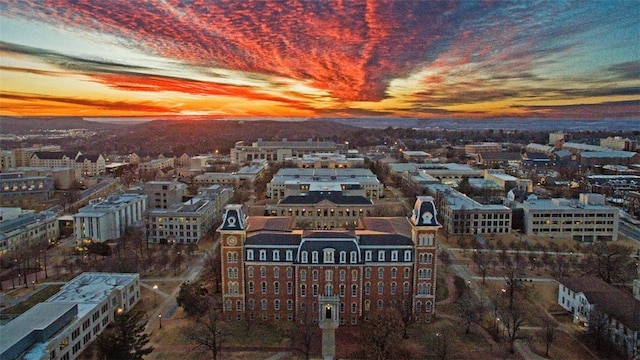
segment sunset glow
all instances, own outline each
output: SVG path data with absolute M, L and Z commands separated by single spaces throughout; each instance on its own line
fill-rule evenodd
M 622 0 L 562 1 L 360 1 L 239 1 L 171 0 L 137 1 L 101 0 L 52 0 L 38 1 L 0 0 L 0 114 L 16 116 L 120 116 L 305 117 L 404 116 L 431 118 L 471 118 L 520 117 L 588 119 L 640 118 L 640 8 L 637 1 Z

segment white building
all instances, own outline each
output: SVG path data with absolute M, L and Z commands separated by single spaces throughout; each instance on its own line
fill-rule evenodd
M 571 313 L 573 322 L 584 326 L 588 328 L 594 326 L 594 322 L 599 322 L 599 326 L 603 326 L 610 340 L 625 351 L 629 359 L 638 359 L 640 352 L 640 320 L 638 316 L 640 309 L 640 300 L 594 276 L 586 276 L 564 279 L 559 282 L 558 304 Z
M 605 199 L 603 195 L 589 193 L 591 194 L 581 194 L 579 200 L 575 200 L 559 198 L 549 199 L 534 199 L 524 202 L 520 205 L 524 211 L 524 232 L 528 235 L 536 235 L 561 238 L 571 238 L 578 241 L 591 242 L 597 240 L 617 240 L 619 228 L 619 212 L 617 208 L 605 205 Z
M 147 197 L 147 204 L 149 208 L 165 209 L 175 204 L 182 202 L 183 198 L 187 193 L 187 186 L 183 183 L 175 181 L 149 181 L 144 184 L 144 193 Z
M 75 237 L 76 241 L 85 240 L 91 240 L 101 242 L 111 239 L 117 239 L 123 235 L 127 227 L 135 224 L 143 220 L 143 214 L 147 207 L 147 199 L 146 195 L 134 194 L 124 194 L 120 195 L 112 195 L 103 200 L 94 202 L 80 209 L 78 213 L 73 216 L 75 224 Z
M 345 153 L 347 149 L 347 144 L 337 144 L 332 141 L 314 141 L 311 139 L 304 141 L 288 141 L 286 138 L 281 141 L 264 141 L 261 139 L 249 146 L 242 141 L 238 141 L 230 151 L 231 164 L 242 164 L 256 160 L 265 160 L 269 162 L 277 162 L 281 163 L 288 159 L 295 158 L 301 158 L 305 155 L 321 152 Z
M 141 299 L 139 274 L 103 273 L 83 273 L 65 284 L 60 291 L 46 301 L 38 304 L 4 326 L 0 326 L 0 359 L 67 360 L 76 359 L 84 349 L 96 339 L 113 320 L 118 311 L 128 312 Z
M 375 174 L 368 169 L 358 168 L 337 169 L 287 168 L 282 168 L 276 173 L 271 181 L 267 185 L 267 197 L 274 199 L 282 199 L 289 196 L 296 195 L 301 195 L 308 192 L 313 182 L 315 189 L 322 190 L 323 186 L 332 187 L 337 184 L 345 196 L 358 195 L 362 195 L 369 199 L 377 199 L 383 197 L 384 185 L 380 182 Z
M 17 209 L 21 211 L 16 214 L 16 210 L 11 210 L 10 218 L 4 220 L 0 219 L 0 255 L 19 246 L 26 245 L 34 245 L 46 241 L 53 244 L 59 237 L 59 229 L 56 222 L 57 218 L 53 212 L 45 211 L 38 213 Z
M 171 242 L 177 244 L 191 244 L 198 243 L 203 236 L 221 219 L 223 209 L 230 201 L 233 196 L 233 189 L 217 185 L 213 185 L 207 188 L 201 188 L 198 195 L 188 201 L 170 206 L 166 208 L 157 208 L 149 209 L 145 214 L 147 225 L 147 231 L 148 241 L 152 243 L 164 243 Z
M 9 150 L 0 150 L 0 170 L 17 167 L 16 166 L 16 157 L 14 152 Z
M 315 154 L 302 155 L 304 156 L 301 158 L 290 159 L 298 168 L 328 168 L 330 169 L 335 168 L 343 168 L 364 167 L 364 159 L 360 157 L 348 157 L 344 154 L 330 153 L 313 153 Z

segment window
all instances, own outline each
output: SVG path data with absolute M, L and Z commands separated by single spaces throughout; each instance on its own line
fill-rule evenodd
M 404 295 L 408 295 L 410 291 L 410 286 L 409 282 L 404 282 L 403 285 L 403 293 Z
M 384 268 L 380 267 L 378 269 L 378 277 L 379 279 L 383 279 L 384 277 Z
M 249 281 L 248 284 L 248 292 L 249 294 L 253 294 L 254 292 L 254 283 L 253 281 Z
M 267 292 L 267 284 L 264 280 L 262 283 L 261 281 L 261 292 L 262 294 L 266 294 Z
M 353 297 L 357 297 L 357 286 L 358 285 L 354 284 L 352 286 L 352 292 L 351 296 Z
M 324 250 L 323 248 L 324 258 L 324 263 L 334 263 L 334 249 L 330 248 L 325 248 Z
M 274 299 L 274 309 L 276 310 L 280 310 L 280 300 L 276 299 L 275 301 Z
M 325 287 L 325 296 L 333 296 L 333 285 L 331 284 L 326 284 Z
M 259 253 L 259 259 L 262 261 L 266 261 L 266 250 L 260 250 Z
M 300 292 L 301 296 L 306 296 L 306 286 L 305 284 L 301 284 L 300 288 Z
M 340 282 L 341 281 L 345 281 L 346 277 L 346 271 L 344 270 L 340 270 L 339 275 Z
M 371 268 L 366 268 L 365 271 L 365 278 L 368 279 L 371 277 Z
M 312 280 L 314 281 L 318 281 L 318 270 L 313 270 L 312 273 Z
M 378 310 L 382 310 L 384 306 L 383 303 L 383 301 L 382 300 L 378 300 L 377 302 L 377 306 Z
M 318 286 L 317 284 L 313 284 L 312 287 L 312 296 L 318 296 Z
M 318 253 L 317 251 L 313 251 L 312 254 L 312 262 L 314 263 L 318 263 Z
M 279 295 L 279 282 L 277 281 L 275 281 L 273 285 L 274 285 L 274 294 Z
M 404 255 L 404 261 L 407 262 L 411 261 L 411 250 L 405 250 Z
M 340 313 L 344 313 L 345 311 L 345 304 L 344 302 L 340 302 Z
M 385 261 L 385 254 L 384 250 L 379 250 L 378 253 L 378 261 L 381 262 Z
M 431 264 L 433 260 L 433 254 L 429 253 L 427 254 L 426 255 L 426 260 L 427 264 Z
M 254 260 L 254 251 L 252 250 L 247 250 L 247 260 L 251 261 Z
M 346 263 L 346 251 L 341 251 L 340 254 L 340 263 Z
M 287 294 L 292 294 L 293 290 L 293 283 L 291 282 L 287 282 Z
M 395 282 L 392 282 L 390 288 L 391 295 L 396 295 L 396 286 L 397 286 Z
M 372 261 L 372 251 L 369 250 L 365 252 L 365 261 Z
M 409 279 L 410 275 L 410 268 L 406 267 L 408 268 L 405 268 L 404 273 L 404 277 L 405 279 Z
M 267 301 L 266 299 L 262 299 L 261 302 L 261 309 L 263 310 L 267 310 Z
M 252 278 L 254 275 L 253 269 L 254 270 L 252 266 L 249 266 L 247 269 L 247 276 L 250 278 Z
M 286 250 L 286 261 L 293 261 L 293 251 L 291 250 Z
M 279 278 L 279 269 L 278 267 L 274 267 L 273 272 L 274 270 L 274 278 Z
M 395 250 L 391 252 L 391 261 L 398 261 L 398 252 L 399 251 Z
M 249 299 L 248 304 L 249 310 L 254 310 L 255 306 L 255 302 L 254 299 Z
M 302 281 L 306 281 L 306 270 L 301 270 L 300 273 L 300 280 Z
M 292 275 L 293 269 L 291 267 L 287 267 L 286 270 L 286 275 L 288 279 L 292 278 L 293 274 Z
M 370 309 L 370 300 L 366 300 L 364 304 L 364 309 L 365 311 L 369 311 Z
M 366 282 L 365 285 L 365 295 L 370 295 L 370 291 L 371 285 L 369 282 Z
M 302 263 L 307 263 L 308 261 L 308 252 L 306 251 L 302 251 L 301 260 Z
M 356 270 L 352 270 L 352 276 L 351 281 L 355 282 L 356 281 L 358 280 L 358 271 Z
M 425 312 L 431 312 L 432 310 L 432 303 L 431 301 L 427 301 L 425 304 Z
M 356 263 L 357 261 L 357 255 L 356 251 L 351 251 L 350 254 L 350 262 L 352 263 Z
M 325 270 L 325 281 L 332 281 L 333 279 L 333 270 Z
M 279 261 L 280 259 L 280 251 L 278 250 L 274 250 L 272 251 L 273 261 Z
M 340 284 L 339 289 L 339 293 L 340 297 L 344 297 L 345 296 L 346 288 L 344 284 Z
M 237 252 L 231 252 L 227 253 L 227 262 L 230 263 L 235 263 L 238 261 L 238 257 Z
M 396 269 L 395 267 L 391 269 L 391 278 L 395 279 L 397 276 L 397 267 Z
M 357 311 L 357 305 L 354 301 L 351 305 L 351 313 L 356 313 Z
M 287 310 L 293 310 L 293 300 L 287 300 Z
M 236 309 L 237 311 L 241 311 L 242 309 L 242 302 L 239 300 L 237 300 L 236 303 Z
M 383 294 L 384 287 L 384 283 L 382 282 L 378 282 L 378 287 L 377 285 L 378 290 L 378 294 L 381 295 Z
M 267 277 L 266 276 L 266 269 L 265 267 L 261 267 L 260 270 L 262 279 L 263 278 Z

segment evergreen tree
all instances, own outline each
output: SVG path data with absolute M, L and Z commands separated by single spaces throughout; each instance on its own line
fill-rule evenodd
M 149 336 L 144 331 L 146 322 L 142 320 L 143 313 L 138 311 L 126 313 L 116 313 L 114 317 L 114 321 L 98 338 L 96 342 L 97 346 L 98 358 L 102 360 L 119 360 L 123 359 L 140 360 L 153 351 L 153 347 L 147 345 L 149 341 Z

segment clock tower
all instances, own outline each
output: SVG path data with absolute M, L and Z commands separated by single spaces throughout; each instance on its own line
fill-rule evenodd
M 245 308 L 244 269 L 244 243 L 246 236 L 246 218 L 242 210 L 242 205 L 236 204 L 226 205 L 222 224 L 218 230 L 221 235 L 220 241 L 221 251 L 221 269 L 220 273 L 222 285 L 222 290 L 223 310 L 228 319 L 242 320 Z
M 437 212 L 434 203 L 434 199 L 429 196 L 418 196 L 410 219 L 414 249 L 413 297 L 414 315 L 418 321 L 423 319 L 428 322 L 435 313 L 436 273 L 437 249 L 437 233 L 441 226 L 437 221 Z

